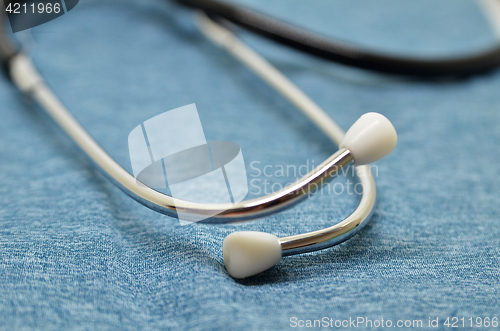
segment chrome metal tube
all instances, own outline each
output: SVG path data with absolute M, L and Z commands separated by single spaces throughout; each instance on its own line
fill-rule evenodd
M 281 190 L 262 197 L 233 204 L 203 204 L 177 199 L 154 190 L 144 185 L 139 185 L 137 180 L 104 151 L 99 145 L 76 120 L 45 84 L 28 57 L 19 52 L 12 61 L 12 76 L 15 83 L 24 93 L 28 94 L 38 102 L 56 122 L 98 167 L 101 171 L 129 196 L 146 206 L 161 213 L 176 217 L 175 211 L 179 211 L 196 219 L 200 216 L 218 214 L 200 222 L 209 223 L 224 223 L 235 222 L 253 219 L 273 214 L 288 208 L 311 195 L 330 179 L 336 176 L 339 171 L 353 160 L 349 151 L 342 148 L 310 172 L 293 184 Z
M 138 183 L 136 179 L 111 158 L 87 132 L 58 99 L 43 80 L 29 58 L 24 53 L 17 53 L 9 62 L 10 75 L 15 85 L 24 93 L 29 95 L 40 104 L 43 108 L 109 179 L 133 199 L 154 210 L 167 215 L 176 216 L 176 211 L 180 211 L 187 215 L 193 215 L 195 219 L 207 215 L 217 215 L 204 220 L 205 223 L 225 223 L 242 221 L 266 216 L 290 207 L 314 193 L 329 180 L 336 176 L 341 169 L 353 161 L 350 151 L 345 149 L 339 150 L 305 176 L 293 184 L 279 191 L 266 196 L 234 204 L 203 204 L 181 200 L 161 193 Z M 323 131 L 337 144 L 343 136 L 343 130 L 308 97 L 266 61 L 230 35 L 228 31 L 223 31 L 225 43 L 221 46 L 230 48 L 230 52 L 242 61 L 307 115 Z M 348 218 L 336 225 L 323 230 L 282 238 L 281 243 L 283 255 L 289 255 L 328 247 L 347 239 L 354 234 L 368 221 L 375 202 L 375 186 L 369 166 L 355 167 L 363 189 L 363 196 L 357 209 Z M 211 25 L 215 30 L 207 33 L 218 33 L 220 26 Z M 217 24 L 206 18 L 205 24 Z
M 356 167 L 358 177 L 363 188 L 363 192 L 361 200 L 357 208 L 351 215 L 341 222 L 330 227 L 316 231 L 280 238 L 280 242 L 283 256 L 293 255 L 327 248 L 340 243 L 348 239 L 360 231 L 369 221 L 373 213 L 376 201 L 376 185 L 369 165 Z

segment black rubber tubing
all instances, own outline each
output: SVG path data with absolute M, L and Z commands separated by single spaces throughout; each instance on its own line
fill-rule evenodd
M 444 76 L 465 76 L 482 73 L 491 70 L 500 66 L 500 44 L 485 51 L 464 56 L 435 58 L 418 58 L 397 56 L 369 51 L 331 38 L 325 37 L 250 9 L 215 0 L 172 0 L 175 2 L 185 6 L 201 10 L 213 18 L 226 20 L 238 26 L 284 45 L 330 61 L 373 71 L 392 74 L 421 77 Z
M 487 72 L 500 66 L 500 44 L 485 51 L 463 56 L 421 59 L 421 58 L 405 57 L 373 52 L 332 39 L 320 35 L 246 8 L 215 0 L 171 0 L 177 3 L 188 7 L 201 10 L 216 20 L 226 20 L 245 29 L 282 44 L 327 60 L 377 72 L 425 78 L 453 76 L 468 76 Z M 6 13 L 0 13 L 0 55 L 3 67 L 8 68 L 10 60 L 18 51 L 5 31 L 5 23 Z

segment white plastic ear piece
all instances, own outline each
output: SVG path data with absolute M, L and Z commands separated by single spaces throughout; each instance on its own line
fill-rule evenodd
M 242 279 L 257 274 L 273 266 L 281 260 L 282 255 L 281 246 L 278 237 L 268 233 L 260 232 L 244 231 L 242 232 L 235 232 L 226 237 L 223 244 L 223 251 L 224 261 L 227 271 L 232 277 Z
M 397 144 L 397 133 L 391 122 L 384 116 L 378 113 L 371 112 L 363 115 L 355 122 L 347 132 L 339 147 L 349 149 L 354 159 L 355 165 L 365 165 L 376 161 L 391 153 Z

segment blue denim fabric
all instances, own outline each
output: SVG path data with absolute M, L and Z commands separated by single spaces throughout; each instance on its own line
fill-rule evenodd
M 356 237 L 332 249 L 287 258 L 265 273 L 243 280 L 232 280 L 223 267 L 222 240 L 234 230 L 266 231 L 282 236 L 325 227 L 347 216 L 355 207 L 360 197 L 348 193 L 320 194 L 286 212 L 247 224 L 216 226 L 202 225 L 180 226 L 176 220 L 151 211 L 127 197 L 99 174 L 82 154 L 35 105 L 28 105 L 6 80 L 0 80 L 0 330 L 28 330 L 244 329 L 269 330 L 290 328 L 292 316 L 300 320 L 328 318 L 343 320 L 359 317 L 375 320 L 422 320 L 427 327 L 429 318 L 439 318 L 439 330 L 447 317 L 500 317 L 500 206 L 498 202 L 500 182 L 500 70 L 461 80 L 419 81 L 371 73 L 321 61 L 242 32 L 242 38 L 270 60 L 347 129 L 363 112 L 378 111 L 392 120 L 400 137 L 394 153 L 377 163 L 378 203 L 371 223 Z M 305 117 L 236 61 L 204 39 L 192 24 L 191 12 L 159 1 L 81 2 L 69 14 L 32 30 L 36 44 L 34 60 L 47 81 L 77 118 L 119 163 L 131 171 L 126 138 L 135 126 L 164 111 L 196 102 L 207 140 L 234 141 L 241 146 L 249 177 L 255 180 L 248 197 L 257 196 L 265 181 L 281 185 L 297 178 L 299 174 L 275 174 L 280 166 L 318 164 L 337 149 Z M 393 0 L 317 1 L 286 0 L 273 2 L 248 0 L 242 3 L 316 31 L 378 49 L 404 54 L 439 55 L 473 52 L 496 42 L 474 2 L 450 0 L 413 2 Z M 269 178 L 260 172 L 266 164 L 273 175 Z M 337 179 L 334 183 L 346 184 L 350 177 Z

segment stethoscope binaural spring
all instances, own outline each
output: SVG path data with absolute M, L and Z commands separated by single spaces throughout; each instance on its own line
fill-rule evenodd
M 317 188 L 336 176 L 342 168 L 354 163 L 357 175 L 363 191 L 358 207 L 344 220 L 330 227 L 321 230 L 280 238 L 263 232 L 234 232 L 225 239 L 223 247 L 224 260 L 228 273 L 235 278 L 243 278 L 257 274 L 273 266 L 284 256 L 298 254 L 327 248 L 349 239 L 367 224 L 374 210 L 376 198 L 376 188 L 374 179 L 368 164 L 382 158 L 393 150 L 397 141 L 396 132 L 390 121 L 380 114 L 370 113 L 363 115 L 346 134 L 321 108 L 271 64 L 239 40 L 233 32 L 226 27 L 228 21 L 284 44 L 327 59 L 367 69 L 397 74 L 432 76 L 466 75 L 483 72 L 496 67 L 500 64 L 500 47 L 478 54 L 461 58 L 433 60 L 405 59 L 371 53 L 347 47 L 250 10 L 211 0 L 175 0 L 182 4 L 202 10 L 196 14 L 198 28 L 210 40 L 224 49 L 255 73 L 300 110 L 339 147 L 338 151 L 292 185 L 266 196 L 233 204 L 204 204 L 177 199 L 154 190 L 144 185 L 138 185 L 137 180 L 109 156 L 75 119 L 46 84 L 28 56 L 16 48 L 5 33 L 0 33 L 0 54 L 9 77 L 22 93 L 28 95 L 41 106 L 109 179 L 133 199 L 158 212 L 175 217 L 177 211 L 196 217 L 206 215 L 217 215 L 201 221 L 205 223 L 227 223 L 248 220 L 271 215 L 292 206 L 308 197 Z M 4 24 L 4 15 L 0 15 L 0 24 Z

